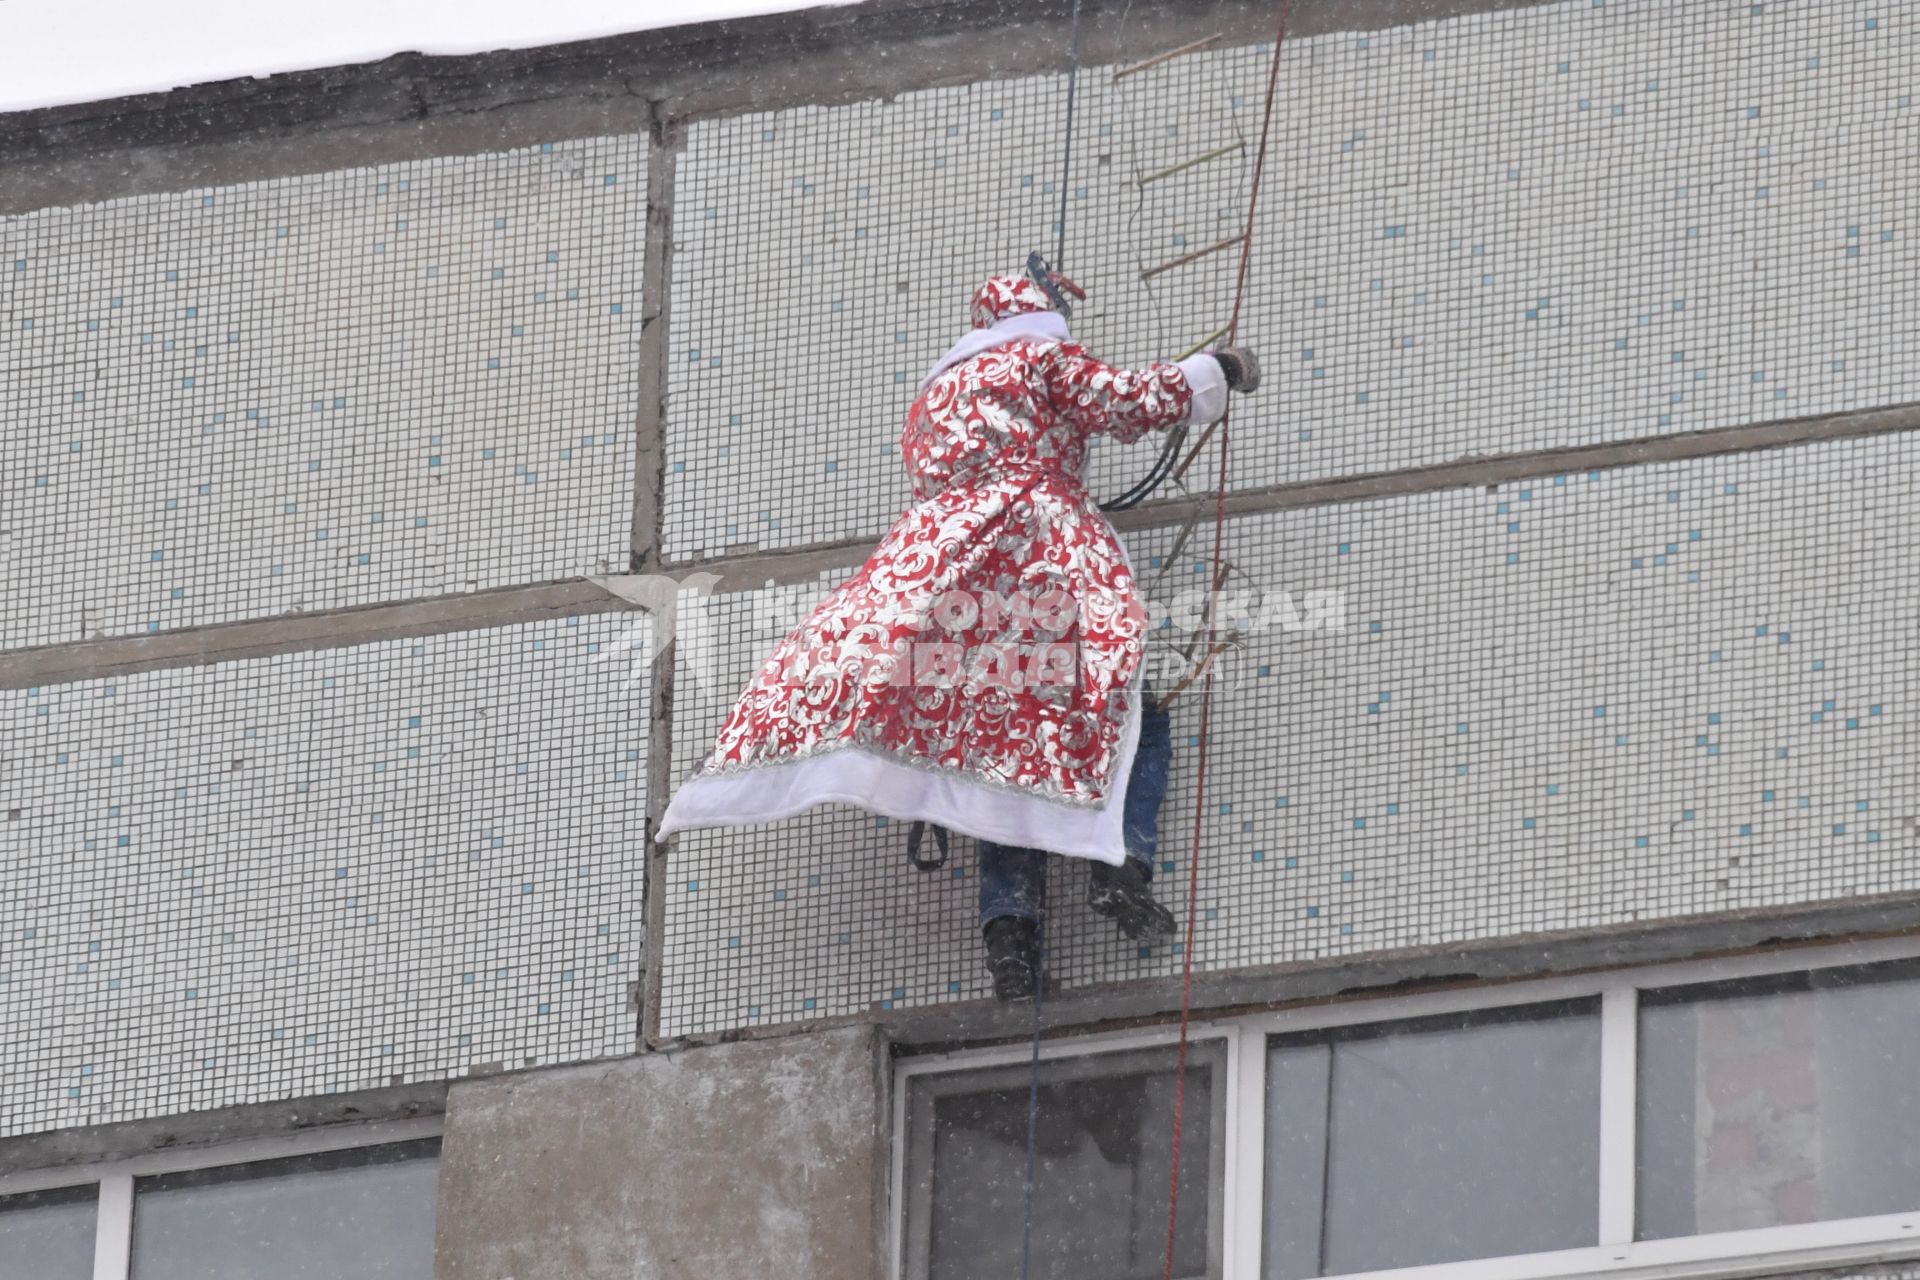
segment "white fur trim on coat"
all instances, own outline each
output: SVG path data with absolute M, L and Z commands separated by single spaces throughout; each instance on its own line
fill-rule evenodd
M 1193 424 L 1204 426 L 1218 421 L 1226 411 L 1228 390 L 1223 370 L 1218 360 L 1209 353 L 1202 353 L 1178 362 L 1178 366 L 1186 376 L 1194 395 L 1188 421 Z
M 1105 804 L 1097 808 L 1070 805 L 983 785 L 964 776 L 905 765 L 883 756 L 851 748 L 725 775 L 696 776 L 684 781 L 674 794 L 656 838 L 662 840 L 684 829 L 770 822 L 791 818 L 825 803 L 849 803 L 900 821 L 923 820 L 975 838 L 1121 866 L 1126 856 L 1123 827 L 1125 800 L 1140 731 L 1140 714 L 1136 699 L 1121 740 L 1122 751 Z
M 986 352 L 1024 340 L 1064 342 L 1071 338 L 1066 319 L 1055 312 L 1029 312 L 1008 317 L 987 328 L 973 330 L 959 340 L 932 367 L 918 388 L 923 393 L 932 382 L 946 370 Z

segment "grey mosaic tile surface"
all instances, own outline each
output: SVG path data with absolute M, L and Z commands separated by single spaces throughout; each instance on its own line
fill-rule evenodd
M 1852 3 L 1695 3 L 1689 0 L 1570 0 L 1374 33 L 1288 41 L 1243 330 L 1268 362 L 1267 389 L 1240 407 L 1233 481 L 1242 487 L 1375 472 L 1486 454 L 1601 443 L 1910 401 L 1920 394 L 1920 357 L 1911 341 L 1920 267 L 1915 231 L 1920 19 L 1893 6 Z M 896 443 L 919 377 L 962 329 L 974 285 L 1054 245 L 1064 76 L 905 93 L 892 100 L 696 123 L 677 173 L 666 550 L 677 559 L 878 534 L 906 504 Z M 1116 82 L 1106 67 L 1083 74 L 1068 218 L 1067 269 L 1093 292 L 1075 328 L 1104 359 L 1133 364 L 1180 354 L 1223 326 L 1231 309 L 1236 253 L 1222 252 L 1143 281 L 1140 274 L 1239 232 L 1265 89 L 1268 49 L 1205 51 Z M 1117 494 L 1150 469 L 1152 445 L 1096 451 L 1096 488 Z M 1241 147 L 1163 178 L 1172 166 Z
M 638 1016 L 628 998 L 641 966 L 646 700 L 635 615 L 607 614 L 4 693 L 0 706 L 7 811 L 0 825 L 0 1018 L 10 1030 L 0 1064 L 0 1135 L 456 1076 L 478 1062 L 518 1066 L 628 1053 L 637 1046 Z
M 1230 521 L 1228 622 L 1242 633 L 1220 663 L 1201 859 L 1197 964 L 1220 969 L 1920 888 L 1920 737 L 1909 730 L 1920 688 L 1910 649 L 1920 618 L 1912 486 L 1920 468 L 1920 439 L 1903 436 L 1601 472 Z M 668 884 L 663 1030 L 687 1034 L 984 995 L 970 851 L 937 877 L 908 869 L 900 826 L 838 807 L 783 824 L 680 835 Z M 698 761 L 749 670 L 838 574 L 786 589 L 706 598 L 704 632 L 693 600 L 677 646 L 676 777 Z M 1129 946 L 1079 904 L 1085 869 L 1060 863 L 1053 874 L 1052 965 L 1065 986 L 1179 972 L 1174 948 Z M 1199 698 L 1176 703 L 1174 784 L 1162 821 L 1162 896 L 1182 913 L 1189 870 Z M 1131 539 L 1134 562 L 1176 635 L 1183 592 L 1209 576 L 1210 530 L 1172 559 L 1178 529 Z M 1312 592 L 1338 592 L 1339 608 L 1311 608 Z
M 647 162 L 645 143 L 629 136 L 556 144 L 505 154 L 425 161 L 46 211 L 0 220 L 0 390 L 8 424 L 0 459 L 0 550 L 10 590 L 0 647 L 63 643 L 625 569 L 633 501 L 639 299 Z

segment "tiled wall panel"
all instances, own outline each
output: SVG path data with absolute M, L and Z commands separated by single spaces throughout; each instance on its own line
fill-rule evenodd
M 633 496 L 640 271 L 645 220 L 646 144 L 634 135 L 145 197 L 0 219 L 0 544 L 10 591 L 0 647 L 62 643 L 625 569 Z
M 1913 667 L 1916 439 L 1889 437 L 1236 520 L 1227 529 L 1236 586 L 1344 592 L 1344 631 L 1247 630 L 1223 664 L 1201 872 L 1200 965 L 1215 969 L 1920 888 Z M 1877 0 L 1567 0 L 1381 33 L 1289 42 L 1245 329 L 1268 362 L 1268 387 L 1237 418 L 1234 483 L 1262 485 L 1914 401 L 1919 22 Z M 608 615 L 6 694 L 0 1002 L 8 1032 L 0 1134 L 626 1052 L 635 1045 L 645 724 L 630 615 Z M 151 631 L 623 569 L 630 548 L 645 146 L 623 137 L 0 218 L 0 547 L 13 591 L 0 648 Z M 1062 76 L 696 123 L 677 165 L 665 551 L 674 559 L 877 535 L 906 499 L 894 439 L 921 372 L 955 335 L 977 279 L 1053 245 Z M 676 1036 L 982 996 L 970 847 L 939 877 L 908 870 L 899 829 L 845 809 L 763 829 L 683 836 L 669 866 L 662 1030 Z M 1180 353 L 1225 323 L 1235 261 L 1223 253 L 1143 282 L 1141 272 L 1233 233 L 1244 206 L 1268 49 L 1203 52 L 1121 81 L 1094 67 L 1083 78 L 1065 265 L 1095 293 L 1075 324 L 1098 351 L 1126 363 Z M 675 768 L 691 768 L 748 671 L 824 583 L 690 602 L 680 632 Z M 1066 986 L 1176 972 L 1175 949 L 1128 947 L 1078 905 L 1078 865 L 1056 867 L 1053 965 Z M 1183 908 L 1198 702 L 1184 698 L 1162 894 Z M 1173 528 L 1131 539 L 1160 602 L 1211 572 Z M 1096 452 L 1097 487 L 1117 492 L 1148 466 L 1151 445 Z
M 1920 17 L 1880 1 L 1566 0 L 1364 35 L 1340 34 L 1288 42 L 1243 331 L 1268 361 L 1268 385 L 1239 414 L 1234 483 L 1245 486 L 1379 471 L 1483 454 L 1612 441 L 1910 401 L 1920 392 L 1913 300 L 1919 289 Z M 677 559 L 875 534 L 902 510 L 907 492 L 894 443 L 921 374 L 964 325 L 967 296 L 981 278 L 1053 249 L 1065 77 L 1049 76 L 903 94 L 890 100 L 696 123 L 678 163 L 666 550 Z M 1094 292 L 1075 327 L 1106 358 L 1129 363 L 1180 354 L 1227 322 L 1236 256 L 1225 252 L 1142 282 L 1140 272 L 1236 233 L 1242 219 L 1268 63 L 1265 47 L 1200 52 L 1116 82 L 1104 66 L 1082 74 L 1065 265 Z M 1150 467 L 1152 445 L 1096 453 L 1098 489 L 1118 493 Z M 1239 144 L 1244 148 L 1141 185 L 1173 166 Z
M 628 997 L 641 969 L 647 639 L 639 615 L 605 614 L 6 693 L 0 915 L 0 1135 L 456 1076 L 475 1064 L 534 1065 L 632 1052 L 639 1018 Z
M 1900 435 L 1237 519 L 1226 528 L 1231 590 L 1263 589 L 1231 610 L 1241 635 L 1220 669 L 1202 850 L 1197 964 L 1221 969 L 1920 889 L 1920 733 L 1912 643 L 1920 621 L 1919 512 L 1910 495 L 1920 471 L 1920 439 Z M 984 995 L 970 842 L 947 873 L 926 876 L 906 866 L 901 829 L 857 810 L 834 809 L 782 824 L 679 836 L 668 893 L 662 1029 L 678 1035 Z M 676 711 L 676 770 L 692 768 L 751 668 L 836 574 L 818 584 L 686 601 Z M 1066 986 L 1178 972 L 1173 948 L 1129 946 L 1081 906 L 1085 869 L 1056 865 L 1049 960 Z M 1175 782 L 1163 820 L 1162 897 L 1183 913 L 1193 815 L 1198 696 L 1177 702 Z M 1176 529 L 1131 538 L 1136 567 L 1163 606 L 1208 578 L 1211 530 L 1204 524 L 1175 562 Z M 1340 591 L 1345 629 L 1286 631 L 1276 592 Z

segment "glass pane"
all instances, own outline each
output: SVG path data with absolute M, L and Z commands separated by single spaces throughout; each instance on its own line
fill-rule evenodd
M 91 1280 L 93 1269 L 97 1199 L 97 1186 L 0 1197 L 0 1277 L 32 1277 L 36 1280 Z
M 1650 1239 L 1914 1211 L 1920 1197 L 1920 964 L 1903 962 L 1645 993 L 1640 1018 L 1638 1232 Z
M 438 1164 L 436 1142 L 400 1144 L 140 1180 L 136 1185 L 132 1280 L 326 1280 L 432 1280 Z
M 1160 1280 L 1165 1260 L 1176 1072 L 1173 1054 L 1104 1055 L 1044 1065 L 1038 1104 L 1037 1174 L 1032 1221 L 1033 1280 Z M 924 1209 L 913 1273 L 935 1280 L 963 1280 L 1020 1274 L 1029 1103 L 1028 1068 L 915 1079 L 912 1176 L 918 1183 L 916 1200 Z M 1217 1250 L 1217 1197 L 1213 1194 L 1222 1161 L 1214 1084 L 1224 1051 L 1217 1045 L 1194 1045 L 1188 1058 L 1174 1274 L 1194 1278 L 1209 1276 Z
M 1576 1248 L 1597 1243 L 1600 1051 L 1598 1005 L 1587 1001 L 1551 1007 L 1500 1011 L 1274 1038 L 1270 1048 L 1265 1274 L 1268 1280 L 1284 1280 Z

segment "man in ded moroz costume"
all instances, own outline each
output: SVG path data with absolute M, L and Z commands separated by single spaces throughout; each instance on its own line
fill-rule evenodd
M 1258 376 L 1251 353 L 1233 347 L 1135 371 L 1097 361 L 1069 335 L 1067 294 L 1085 295 L 1036 260 L 1028 275 L 991 278 L 973 296 L 970 331 L 932 367 L 910 412 L 900 441 L 914 500 L 857 574 L 827 597 L 774 651 L 739 698 L 709 755 L 672 798 L 659 838 L 687 828 L 777 821 L 832 801 L 968 834 L 979 842 L 981 922 L 997 996 L 1029 997 L 1038 982 L 1046 852 L 1091 861 L 1090 904 L 1135 939 L 1169 935 L 1174 921 L 1149 888 L 1171 748 L 1166 711 L 1154 706 L 1141 675 L 1146 615 L 1125 550 L 1085 485 L 1089 440 L 1100 433 L 1127 444 L 1150 432 L 1220 419 L 1229 390 L 1252 391 Z

